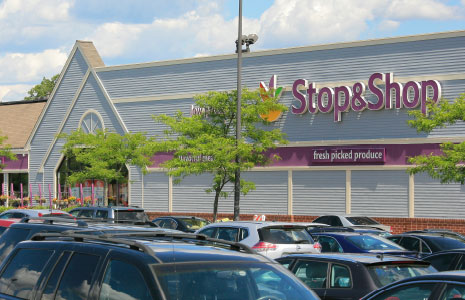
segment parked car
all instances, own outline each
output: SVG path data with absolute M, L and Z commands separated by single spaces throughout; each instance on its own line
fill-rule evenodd
M 232 299 L 250 300 L 263 299 L 319 299 L 317 295 L 307 287 L 290 272 L 276 262 L 257 254 L 248 247 L 234 242 L 229 242 L 186 233 L 155 235 L 140 234 L 140 240 L 135 233 L 132 239 L 123 239 L 117 235 L 84 235 L 76 232 L 64 235 L 57 233 L 40 233 L 35 235 L 32 240 L 20 243 L 5 261 L 0 277 L 0 298 L 17 299 L 134 299 L 146 300 L 151 299 L 183 300 L 212 299 L 225 300 Z
M 459 240 L 460 241 L 465 242 L 465 237 L 464 235 L 454 231 L 445 229 L 422 229 L 424 230 L 419 230 L 404 232 L 405 233 L 413 234 L 418 233 L 425 233 L 438 234 L 442 236 L 454 238 Z
M 230 241 L 240 242 L 250 247 L 256 251 L 264 255 L 274 259 L 282 256 L 294 253 L 319 253 L 321 249 L 320 244 L 314 241 L 311 236 L 306 230 L 306 226 L 293 223 L 282 222 L 238 221 L 228 222 L 214 223 L 207 225 L 196 232 L 214 238 Z
M 428 233 L 405 233 L 403 234 L 398 234 L 387 237 L 390 240 L 409 250 L 418 252 L 420 256 L 425 256 L 439 251 L 456 249 L 465 248 L 465 243 L 462 242 L 454 238 L 446 237 L 440 234 Z
M 414 257 L 417 253 L 414 251 L 410 251 L 387 239 L 379 236 L 368 234 L 362 234 L 354 232 L 340 231 L 342 232 L 320 232 L 312 233 L 312 237 L 319 242 L 322 248 L 320 252 L 325 253 L 329 252 L 344 253 L 371 253 L 386 254 L 408 256 Z
M 20 219 L 16 219 L 10 218 L 12 219 L 0 219 L 0 235 L 3 234 L 4 231 L 11 226 L 11 224 L 17 223 L 18 222 L 22 220 Z
M 203 227 L 211 223 L 211 222 L 203 218 L 192 216 L 166 216 L 162 217 L 159 217 L 151 221 L 162 228 L 166 228 L 180 230 L 180 231 L 193 233 Z
M 357 300 L 368 293 L 393 282 L 405 278 L 437 272 L 429 263 L 420 260 L 409 258 L 403 258 L 396 256 L 368 254 L 349 254 L 345 253 L 335 254 L 298 254 L 275 259 L 280 263 L 290 269 L 297 277 L 318 294 L 321 299 L 336 300 L 336 299 L 353 300 Z
M 69 213 L 75 217 L 82 218 L 110 219 L 116 222 L 148 222 L 149 220 L 143 208 L 136 207 L 116 206 L 88 206 L 86 207 L 79 207 L 72 209 Z
M 33 218 L 40 217 L 72 217 L 69 213 L 61 210 L 49 209 L 10 209 L 0 214 L 0 219 L 7 219 L 11 218 L 20 219 L 24 217 L 29 217 Z
M 318 232 L 353 232 L 367 234 L 371 234 L 383 237 L 389 236 L 392 234 L 391 233 L 375 227 L 354 227 L 332 226 L 327 225 L 321 226 L 317 225 L 319 226 L 312 225 L 314 226 L 309 226 L 308 225 L 307 230 L 310 234 Z
M 388 232 L 391 232 L 391 226 L 381 224 L 375 220 L 371 218 L 366 216 L 346 215 L 325 215 L 317 218 L 312 221 L 316 223 L 321 223 L 333 226 L 356 227 L 366 227 L 366 226 L 379 228 Z
M 448 250 L 436 252 L 432 254 L 426 256 L 422 258 L 422 259 L 431 263 L 438 271 L 461 270 L 465 270 L 465 249 L 456 249 L 452 250 Z
M 465 299 L 465 271 L 450 271 L 448 272 L 440 272 L 413 277 L 398 281 L 374 291 L 360 299 L 362 300 L 405 300 L 456 300 Z
M 89 224 L 81 220 L 47 217 L 32 219 L 25 217 L 19 222 L 11 225 L 0 237 L 0 264 L 19 242 L 30 239 L 35 234 L 41 232 L 52 232 L 54 233 L 68 231 L 79 231 L 83 233 L 98 235 L 98 234 L 111 233 L 121 233 L 139 231 L 151 231 L 155 230 L 165 232 L 178 232 L 180 231 L 156 228 L 148 225 L 142 226 L 135 226 L 123 224 L 93 223 Z

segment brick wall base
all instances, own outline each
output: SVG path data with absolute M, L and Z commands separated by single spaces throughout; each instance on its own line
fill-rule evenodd
M 444 219 L 422 218 L 393 218 L 375 217 L 373 218 L 382 224 L 391 226 L 393 234 L 401 233 L 406 231 L 426 229 L 427 228 L 446 229 L 465 234 L 465 219 Z M 311 222 L 318 216 L 276 215 L 266 215 L 266 221 L 273 221 L 296 222 Z M 146 212 L 151 220 L 157 217 L 171 215 L 185 215 L 201 217 L 212 220 L 212 213 L 177 213 L 155 212 Z M 231 220 L 233 219 L 233 214 L 218 214 L 218 218 L 219 220 L 227 218 Z M 241 214 L 241 220 L 252 220 L 254 215 L 248 214 Z

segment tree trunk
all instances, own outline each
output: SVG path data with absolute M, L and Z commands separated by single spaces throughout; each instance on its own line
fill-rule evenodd
M 219 191 L 216 191 L 215 196 L 214 204 L 213 215 L 213 222 L 216 222 L 217 220 L 218 205 L 219 199 Z

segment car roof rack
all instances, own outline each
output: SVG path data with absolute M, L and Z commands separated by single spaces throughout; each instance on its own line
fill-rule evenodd
M 72 218 L 51 217 L 34 217 L 26 216 L 21 219 L 19 223 L 31 223 L 30 221 L 35 221 L 32 223 L 42 224 L 47 224 L 51 225 L 59 223 L 73 224 L 77 224 L 80 227 L 88 227 L 88 226 L 87 222 L 80 220 L 76 220 Z
M 248 246 L 241 243 L 233 242 L 220 239 L 211 238 L 201 234 L 181 233 L 150 231 L 141 231 L 122 233 L 106 233 L 98 235 L 92 235 L 80 233 L 76 231 L 69 230 L 59 233 L 37 233 L 32 236 L 30 240 L 44 240 L 48 238 L 60 238 L 67 237 L 72 238 L 76 241 L 80 242 L 84 242 L 84 240 L 93 241 L 109 242 L 111 243 L 128 245 L 132 249 L 139 250 L 156 257 L 155 253 L 151 248 L 144 244 L 128 238 L 139 238 L 143 240 L 153 241 L 157 240 L 181 240 L 201 242 L 208 242 L 214 245 L 222 245 L 228 247 L 228 249 L 236 251 L 243 251 L 250 254 L 256 254 L 256 252 Z
M 150 227 L 160 227 L 154 223 L 150 221 L 144 221 L 128 220 L 124 220 L 112 218 L 100 218 L 82 217 L 78 217 L 75 219 L 80 220 L 82 220 L 89 223 L 100 223 L 117 224 L 122 225 L 120 224 L 127 225 L 147 225 Z

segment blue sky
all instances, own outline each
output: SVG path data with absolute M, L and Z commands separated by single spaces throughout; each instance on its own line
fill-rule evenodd
M 89 40 L 93 42 L 106 65 L 114 65 L 233 53 L 237 36 L 238 0 L 0 0 L 0 101 L 22 100 L 30 88 L 41 81 L 43 76 L 48 78 L 60 72 L 76 40 Z M 251 51 L 410 35 L 459 30 L 465 30 L 465 0 L 243 0 L 243 34 L 258 33 L 259 39 Z

